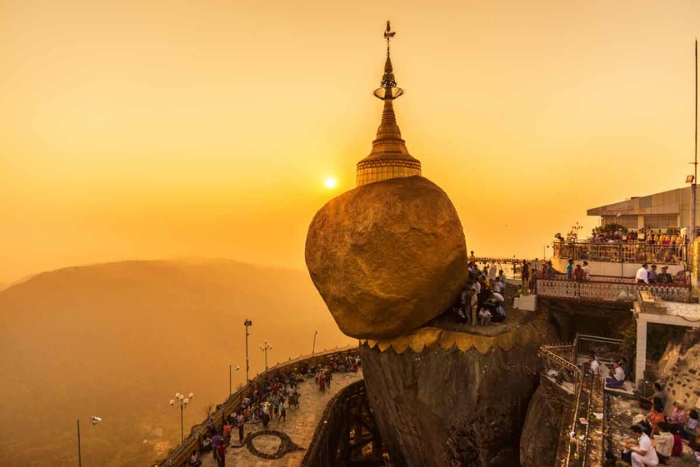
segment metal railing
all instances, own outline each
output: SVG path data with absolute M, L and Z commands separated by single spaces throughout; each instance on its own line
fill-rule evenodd
M 612 362 L 618 359 L 623 352 L 624 341 L 620 339 L 616 339 L 604 337 L 579 334 L 577 336 L 577 355 L 583 354 L 592 356 L 597 355 L 602 362 Z
M 226 400 L 211 416 L 214 425 L 218 428 L 222 428 L 225 417 L 239 408 L 244 398 L 252 395 L 255 385 L 261 386 L 263 379 L 281 372 L 295 369 L 304 364 L 323 362 L 332 356 L 339 355 L 357 354 L 358 347 L 349 345 L 344 348 L 338 348 L 292 359 L 278 364 L 252 378 L 249 383 L 239 389 Z M 192 427 L 191 432 L 180 445 L 170 452 L 166 459 L 154 465 L 161 467 L 178 467 L 186 465 L 189 458 L 195 450 L 199 451 L 202 439 L 207 433 L 207 419 L 200 424 Z
M 646 291 L 667 301 L 678 302 L 687 302 L 690 297 L 690 289 L 688 285 L 665 284 L 639 284 L 632 282 L 617 280 L 612 281 L 600 280 L 577 281 L 564 279 L 537 279 L 537 296 L 545 297 L 604 302 L 630 301 L 634 300 L 639 292 Z
M 563 387 L 565 383 L 571 385 L 571 389 L 574 394 L 578 393 L 580 389 L 582 371 L 572 361 L 575 359 L 576 345 L 572 344 L 567 344 L 563 345 L 542 345 L 538 351 L 538 355 L 543 359 L 543 370 L 544 374 L 552 377 Z
M 569 242 L 554 242 L 553 247 L 553 255 L 560 258 L 579 260 L 584 260 L 608 262 L 620 262 L 669 264 L 682 265 L 689 249 L 683 244 L 672 245 L 637 243 L 607 243 Z

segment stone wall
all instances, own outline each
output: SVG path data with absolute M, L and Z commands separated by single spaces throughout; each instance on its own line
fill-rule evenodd
M 451 348 L 425 346 L 423 351 L 417 352 L 409 348 L 398 354 L 393 347 L 383 351 L 380 346 L 360 345 L 360 352 L 370 405 L 395 467 L 447 467 L 451 466 L 480 467 L 517 467 L 520 461 L 519 444 L 528 404 L 538 384 L 541 361 L 537 353 L 540 344 L 557 340 L 553 327 L 543 316 L 492 339 L 460 332 L 457 344 Z M 464 341 L 474 340 L 474 346 L 464 345 Z
M 672 410 L 672 402 L 678 401 L 684 404 L 686 408 L 700 407 L 700 334 L 696 331 L 690 331 L 679 341 L 669 343 L 666 351 L 659 363 L 659 378 L 665 382 L 665 391 L 667 398 L 667 411 Z

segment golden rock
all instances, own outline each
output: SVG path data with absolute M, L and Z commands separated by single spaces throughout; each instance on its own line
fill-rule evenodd
M 358 338 L 379 339 L 391 338 L 410 332 L 442 313 L 456 300 L 467 277 L 467 257 L 463 229 L 456 211 L 448 196 L 436 185 L 423 177 L 413 176 L 392 179 L 360 186 L 333 199 L 317 212 L 309 228 L 306 244 L 306 263 L 312 279 L 341 330 L 347 335 Z

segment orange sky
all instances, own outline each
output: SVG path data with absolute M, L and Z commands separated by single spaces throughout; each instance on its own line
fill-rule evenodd
M 444 1 L 330 2 L 326 1 L 190 2 L 4 0 L 0 14 L 0 283 L 59 266 L 119 259 L 191 256 L 226 257 L 249 262 L 302 267 L 306 229 L 315 211 L 329 198 L 354 186 L 355 163 L 369 153 L 382 106 L 371 94 L 382 76 L 384 20 L 391 19 L 397 34 L 392 56 L 398 81 L 407 92 L 394 106 L 409 152 L 423 162 L 423 174 L 446 190 L 460 212 L 469 248 L 484 254 L 539 256 L 554 232 L 565 232 L 576 220 L 592 226 L 584 210 L 628 197 L 681 187 L 693 156 L 693 39 L 700 34 L 700 1 L 484 2 Z M 331 192 L 322 185 L 328 175 L 338 176 L 339 186 Z

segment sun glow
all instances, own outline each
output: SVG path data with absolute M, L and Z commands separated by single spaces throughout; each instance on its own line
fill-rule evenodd
M 335 188 L 337 185 L 337 181 L 335 177 L 329 177 L 324 181 L 324 186 L 325 184 L 326 188 L 331 189 Z

